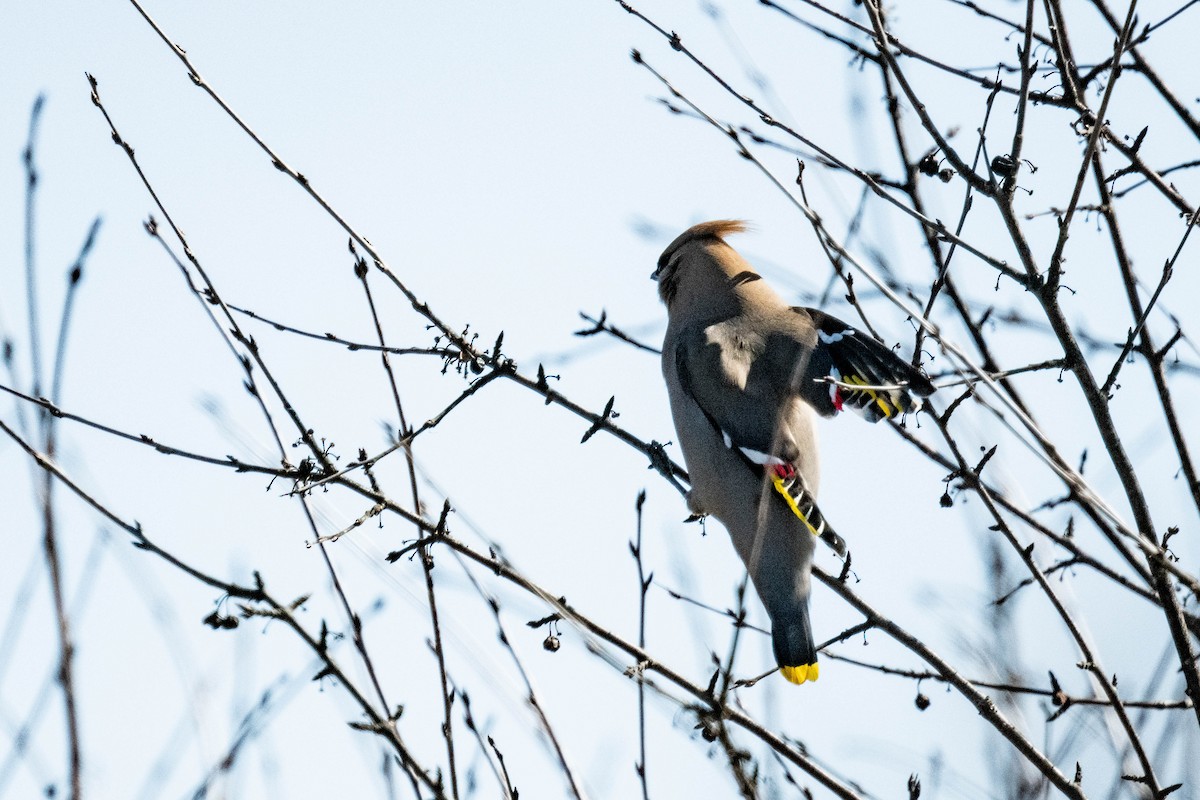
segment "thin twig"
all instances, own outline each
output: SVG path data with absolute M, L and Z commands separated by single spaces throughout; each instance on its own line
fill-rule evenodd
M 1192 230 L 1200 219 L 1200 212 L 1190 217 L 1181 239 L 1172 256 L 1165 262 L 1160 280 L 1147 303 L 1139 315 L 1136 323 L 1130 330 L 1126 341 L 1108 376 L 1101 388 L 1101 393 L 1108 395 L 1113 387 L 1120 371 L 1144 330 L 1149 316 L 1166 285 L 1174 273 L 1174 267 Z
M 55 482 L 49 473 L 43 471 L 39 479 L 43 551 L 50 582 L 59 652 L 56 674 L 63 694 L 67 747 L 69 794 L 71 800 L 83 798 L 82 768 L 82 747 L 74 670 L 74 647 L 71 624 L 64 595 L 63 570 L 54 497 Z M 38 95 L 30 116 L 29 136 L 24 154 L 26 177 L 25 235 L 26 281 L 32 366 L 31 386 L 34 394 L 39 394 L 43 378 L 35 251 L 36 232 L 35 215 L 38 175 L 33 154 L 44 96 Z M 68 284 L 60 322 L 55 364 L 52 397 L 56 402 L 59 397 L 74 299 L 79 279 L 73 269 Z M 44 412 L 39 417 L 44 451 L 52 461 L 56 456 L 57 446 L 56 418 Z M 81 261 L 90 247 L 86 242 L 80 257 Z
M 649 588 L 653 581 L 653 573 L 645 575 L 642 548 L 643 516 L 643 508 L 646 498 L 646 493 L 644 489 L 638 493 L 636 504 L 636 542 L 631 542 L 630 547 L 636 563 L 639 588 L 639 612 L 638 645 L 643 651 L 646 647 L 645 637 L 647 596 Z M 641 784 L 643 800 L 649 800 L 647 769 L 645 704 L 645 685 L 639 681 L 638 690 L 639 740 L 640 760 L 635 766 Z
M 625 332 L 607 322 L 607 311 L 602 309 L 599 318 L 594 318 L 583 312 L 578 312 L 581 318 L 592 325 L 592 327 L 575 331 L 574 335 L 581 337 L 588 337 L 603 333 L 610 335 L 633 346 L 638 349 L 655 354 L 661 354 L 661 350 L 652 346 L 644 344 Z

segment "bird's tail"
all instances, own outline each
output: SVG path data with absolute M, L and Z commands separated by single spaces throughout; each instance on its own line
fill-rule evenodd
M 812 495 L 806 488 L 803 480 L 793 466 L 787 463 L 772 466 L 770 476 L 771 484 L 793 512 L 805 525 L 812 534 L 820 538 L 841 556 L 846 556 L 847 550 L 845 542 L 827 522 Z
M 784 677 L 791 683 L 802 684 L 808 681 L 816 681 L 819 675 L 816 650 L 813 638 L 807 599 L 797 608 L 786 616 L 772 620 L 772 633 L 774 654 Z

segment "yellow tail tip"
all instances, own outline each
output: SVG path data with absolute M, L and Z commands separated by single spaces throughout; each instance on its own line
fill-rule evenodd
M 782 666 L 780 669 L 784 678 L 790 682 L 798 685 L 810 681 L 814 682 L 818 680 L 819 674 L 819 666 L 816 662 L 812 664 L 796 666 Z

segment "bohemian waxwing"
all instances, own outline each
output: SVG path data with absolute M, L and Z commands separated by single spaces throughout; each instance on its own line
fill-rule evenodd
M 788 305 L 722 237 L 746 230 L 744 222 L 723 220 L 698 224 L 683 233 L 665 249 L 653 274 L 669 315 L 662 365 L 677 434 L 692 482 L 687 504 L 694 514 L 712 514 L 724 524 L 772 621 L 773 650 L 785 679 L 798 684 L 818 678 L 818 664 L 808 608 L 811 564 L 818 535 L 843 555 L 846 546 L 825 520 L 815 502 L 819 475 L 814 413 L 829 417 L 848 406 L 872 422 L 920 409 L 921 399 L 935 391 L 928 379 L 881 342 L 818 310 Z M 889 388 L 849 389 L 848 385 Z

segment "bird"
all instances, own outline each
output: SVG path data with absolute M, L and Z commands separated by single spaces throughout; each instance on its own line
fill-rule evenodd
M 664 250 L 652 275 L 669 316 L 662 349 L 662 369 L 678 441 L 691 480 L 686 502 L 694 517 L 713 516 L 724 525 L 770 618 L 773 652 L 784 678 L 795 685 L 819 679 L 819 668 L 809 611 L 812 561 L 817 537 L 845 556 L 845 543 L 826 520 L 815 501 L 820 479 L 815 416 L 830 417 L 847 408 L 874 422 L 916 412 L 935 387 L 923 373 L 877 339 L 820 310 L 789 305 L 724 238 L 749 229 L 743 220 L 716 220 L 698 224 L 684 231 Z

